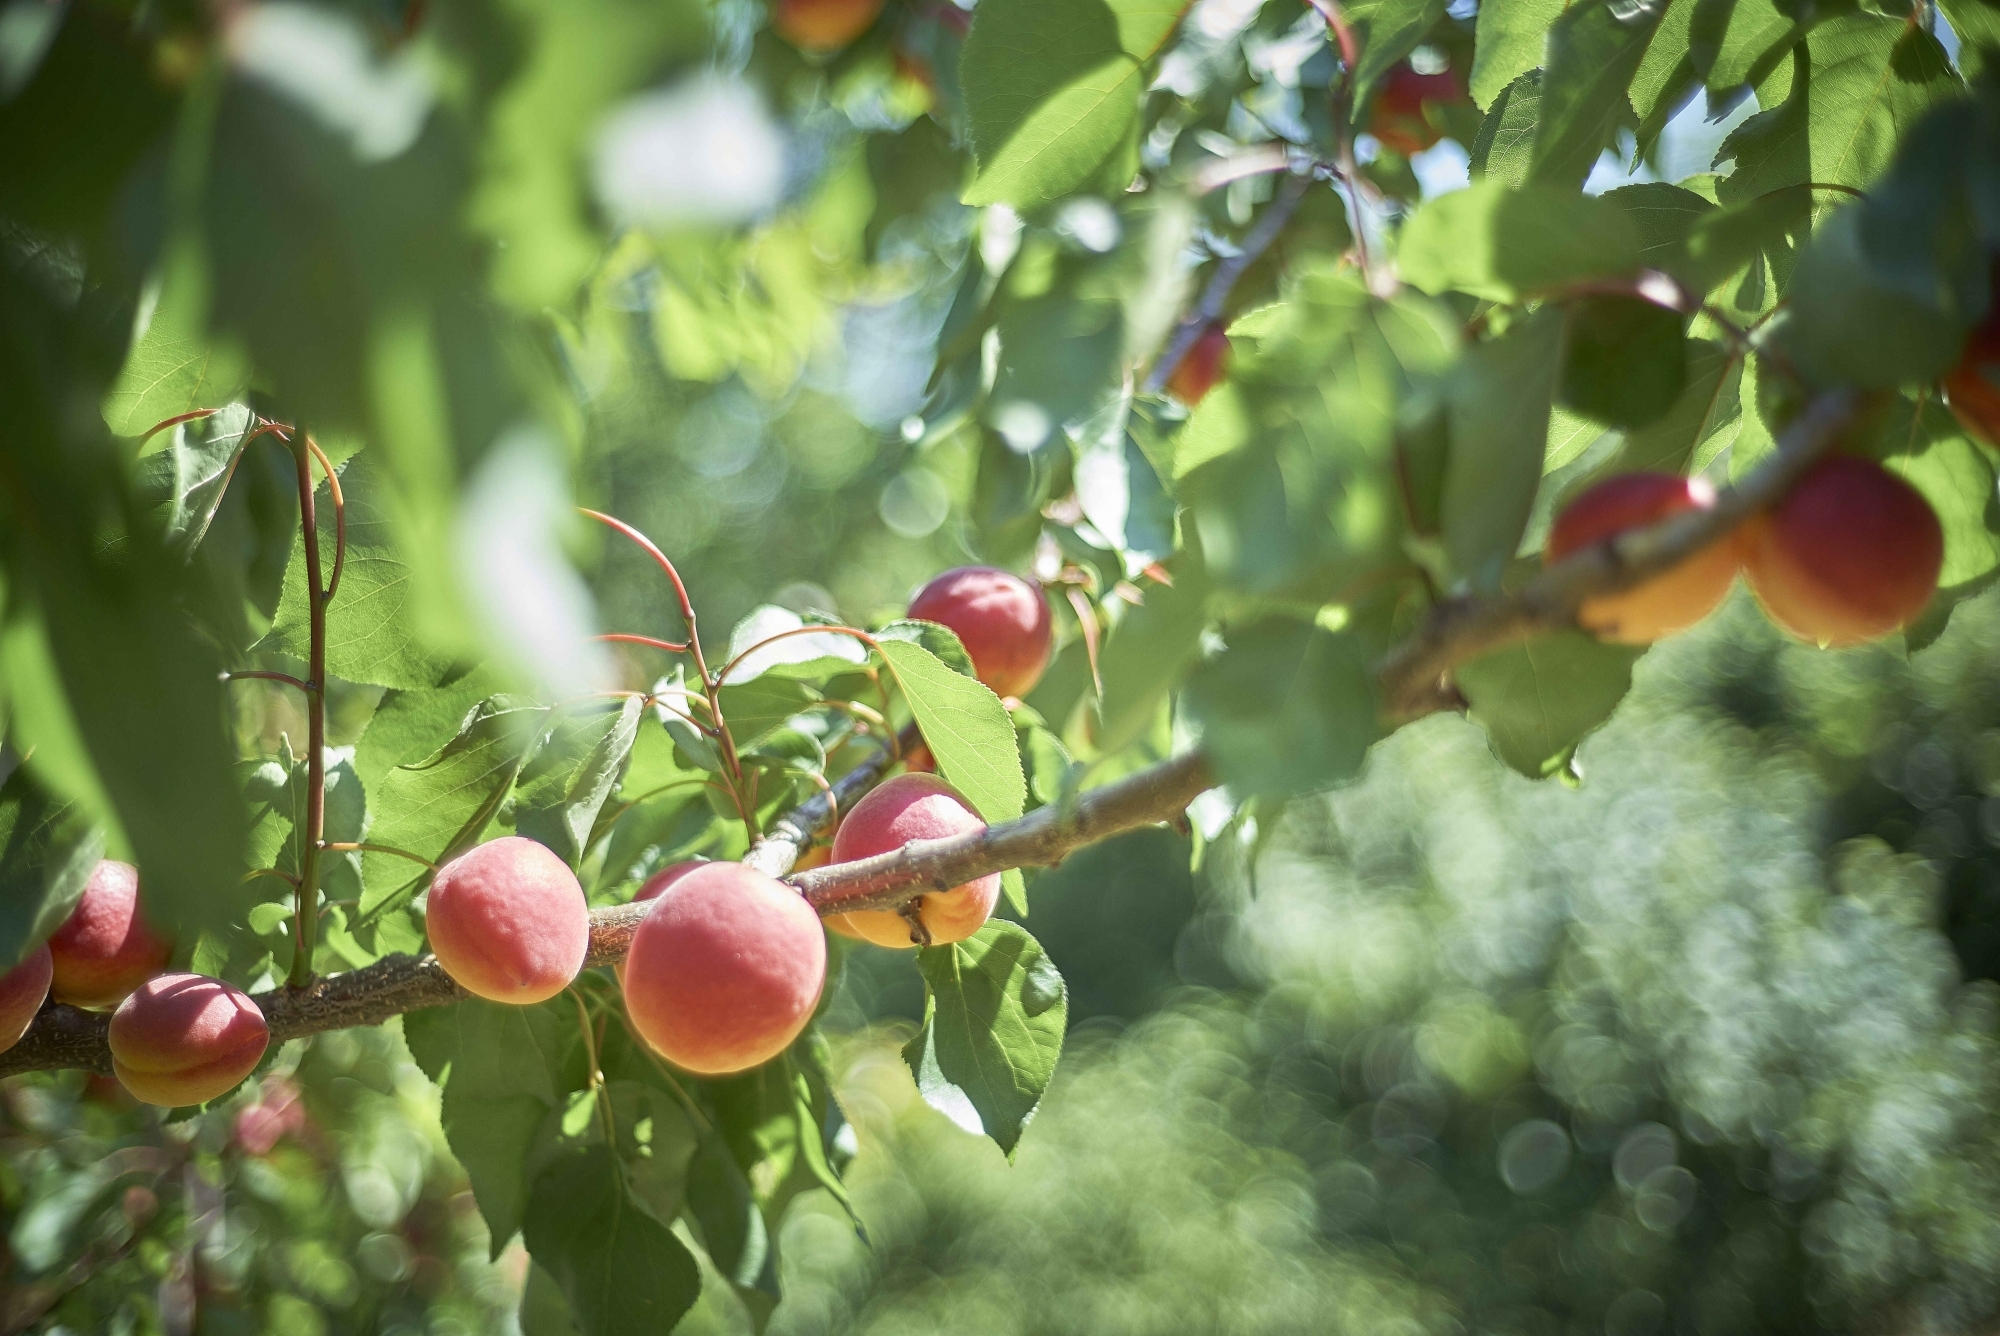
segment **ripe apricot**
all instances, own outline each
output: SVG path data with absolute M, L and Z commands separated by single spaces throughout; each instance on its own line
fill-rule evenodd
M 196 974 L 162 974 L 147 981 L 122 1002 L 112 1016 L 108 1036 L 115 1074 L 128 1091 L 143 1102 L 169 1107 L 199 1104 L 228 1092 L 254 1069 L 268 1045 L 269 1030 L 262 1012 L 247 994 L 224 981 Z
M 140 907 L 138 869 L 124 862 L 101 860 L 93 870 L 75 910 L 48 941 L 53 967 L 52 993 L 57 1000 L 81 1007 L 101 1008 L 113 1005 L 167 965 L 171 949 L 149 926 Z
M 1001 697 L 1023 697 L 1040 679 L 1051 653 L 1052 622 L 1048 607 L 1037 585 L 997 568 L 973 566 L 949 570 L 927 583 L 909 603 L 909 617 L 940 623 L 955 632 L 970 658 L 977 678 Z
M 1734 537 L 1718 541 L 1656 577 L 1623 592 L 1586 599 L 1579 609 L 1578 623 L 1603 639 L 1626 644 L 1646 644 L 1697 623 L 1722 602 L 1735 578 L 1741 556 Z M 1546 565 L 1633 528 L 1647 526 L 1682 511 L 1712 507 L 1715 489 L 1702 479 L 1655 472 L 1636 472 L 1612 477 L 1586 490 L 1564 508 L 1553 524 L 1543 552 Z
M 1971 436 L 1989 446 L 2000 446 L 2000 300 L 1996 300 L 1987 317 L 1967 338 L 1959 361 L 1945 377 L 1943 383 L 1951 410 Z M 2000 284 L 1996 284 L 1996 297 L 2000 297 Z
M 817 915 L 792 888 L 742 863 L 712 861 L 687 873 L 658 898 L 636 931 L 625 963 L 624 994 L 632 1026 L 658 1053 L 677 1066 L 698 1074 L 723 1074 L 755 1067 L 782 1053 L 809 1021 L 826 977 L 826 943 Z
M 1226 374 L 1230 351 L 1229 341 L 1222 322 L 1211 322 L 1188 349 L 1169 377 L 1167 387 L 1172 394 L 1190 407 L 1197 405 Z
M 1780 501 L 1752 526 L 1745 552 L 1745 571 L 1749 584 L 1772 619 L 1800 639 L 1832 647 L 1860 644 L 1904 627 L 1922 613 L 1932 597 L 1943 562 L 1943 534 L 1938 520 L 1920 491 L 1871 460 L 1835 454 L 1815 462 Z
M 557 855 L 532 839 L 511 835 L 477 846 L 439 869 L 428 894 L 427 924 L 432 950 L 449 976 L 476 995 L 499 1002 L 530 1005 L 557 994 L 579 974 L 588 951 L 590 927 L 588 906 L 577 878 Z
M 889 779 L 865 796 L 844 818 L 836 834 L 833 850 L 834 863 L 853 861 L 896 849 L 914 840 L 934 839 L 985 828 L 985 824 L 953 787 L 929 774 L 905 774 Z M 969 937 L 989 919 L 1000 890 L 1001 874 L 993 873 L 947 891 L 925 893 L 918 901 L 918 915 L 933 944 L 951 943 Z M 859 910 L 827 918 L 833 930 L 886 947 L 916 946 L 910 922 L 900 914 L 884 910 Z
M 1427 105 L 1461 102 L 1467 96 L 1456 75 L 1449 71 L 1422 75 L 1406 63 L 1399 63 L 1390 71 L 1374 98 L 1366 130 L 1385 146 L 1407 158 L 1436 144 L 1443 134 L 1424 113 Z
M 51 955 L 45 943 L 37 946 L 24 960 L 0 976 L 0 1053 L 11 1048 L 23 1035 L 49 994 L 53 969 Z
M 694 869 L 703 865 L 703 860 L 687 860 L 669 865 L 652 875 L 633 896 L 634 903 L 656 899 L 683 876 Z M 614 967 L 614 973 L 622 985 L 624 978 L 624 966 L 621 960 Z
M 882 10 L 884 0 L 777 0 L 772 15 L 772 28 L 786 41 L 805 50 L 821 52 L 837 50 L 846 46 L 867 31 Z

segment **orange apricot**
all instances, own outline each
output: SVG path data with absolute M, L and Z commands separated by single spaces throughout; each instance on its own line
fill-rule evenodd
M 1049 608 L 1038 587 L 1016 575 L 996 568 L 973 566 L 949 570 L 926 584 L 910 602 L 908 616 L 944 625 L 957 635 L 972 663 L 976 677 L 1002 698 L 1024 696 L 1040 679 L 1051 653 L 1053 630 Z
M 1467 96 L 1456 75 L 1448 70 L 1433 74 L 1421 74 L 1406 63 L 1399 63 L 1389 72 L 1374 98 L 1366 130 L 1385 146 L 1407 157 L 1432 147 L 1442 138 L 1442 131 L 1425 115 L 1427 105 L 1448 104 L 1464 101 Z
M 738 862 L 711 862 L 686 873 L 655 901 L 635 932 L 625 963 L 624 994 L 632 1026 L 655 1051 L 681 1069 L 705 1075 L 726 1074 L 757 1066 L 781 1054 L 809 1022 L 826 977 L 826 943 L 818 917 L 797 892 L 776 879 Z
M 100 1008 L 112 1006 L 166 966 L 171 948 L 149 926 L 141 909 L 138 870 L 124 862 L 101 860 L 92 871 L 76 909 L 48 941 L 53 969 L 51 991 L 57 1000 L 81 1007 Z
M 114 1071 L 121 1084 L 140 1101 L 171 1108 L 202 1103 L 228 1092 L 254 1069 L 268 1045 L 269 1030 L 262 1012 L 245 992 L 221 980 L 194 974 L 163 974 L 146 981 L 120 1004 L 110 1020 L 109 1041 Z
M 1906 626 L 1924 611 L 1934 592 L 1943 561 L 1943 533 L 1937 517 L 1919 490 L 1873 461 L 1849 455 L 1831 455 L 1816 462 L 1771 509 L 1752 525 L 1744 557 L 1747 581 L 1772 620 L 1798 638 L 1832 648 L 1863 643 Z
M 882 10 L 884 0 L 777 0 L 772 13 L 772 26 L 779 36 L 791 44 L 809 51 L 826 52 L 843 48 L 867 31 Z
M 1167 387 L 1172 394 L 1190 407 L 1199 404 L 1212 388 L 1226 376 L 1230 352 L 1230 345 L 1223 323 L 1218 321 L 1210 323 L 1187 350 L 1168 378 Z
M 442 967 L 454 980 L 478 996 L 497 1002 L 531 1004 L 554 996 L 576 978 L 588 953 L 590 928 L 589 909 L 577 878 L 557 855 L 534 840 L 511 835 L 479 845 L 443 866 L 434 877 L 427 899 L 427 925 L 432 949 Z
M 687 860 L 672 864 L 653 874 L 633 896 L 633 903 L 656 899 L 683 876 L 694 869 L 703 865 L 705 860 Z M 614 973 L 622 985 L 624 978 L 624 965 L 621 961 L 614 965 Z
M 934 839 L 986 828 L 984 823 L 952 786 L 928 774 L 904 774 L 887 780 L 859 801 L 841 822 L 833 847 L 834 863 L 849 862 L 894 850 L 914 840 Z M 926 893 L 918 899 L 918 916 L 933 944 L 951 943 L 969 937 L 989 919 L 1000 892 L 1001 874 L 993 873 L 947 891 Z M 827 918 L 832 930 L 886 947 L 916 946 L 911 923 L 899 913 L 883 910 L 857 910 Z
M 1734 536 L 1715 542 L 1674 567 L 1630 589 L 1585 600 L 1579 609 L 1578 623 L 1603 639 L 1624 644 L 1645 644 L 1698 623 L 1722 602 L 1735 578 L 1741 557 Z M 1593 486 L 1569 503 L 1553 523 L 1543 554 L 1548 565 L 1627 530 L 1647 526 L 1684 511 L 1710 508 L 1716 499 L 1713 487 L 1702 479 L 1657 472 L 1636 472 L 1615 476 Z

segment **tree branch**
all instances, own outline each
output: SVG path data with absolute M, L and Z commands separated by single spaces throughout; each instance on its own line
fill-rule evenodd
M 1855 424 L 1872 400 L 1858 392 L 1842 388 L 1814 398 L 1783 432 L 1772 454 L 1734 486 L 1721 491 L 1711 509 L 1685 511 L 1655 525 L 1627 531 L 1545 569 L 1517 591 L 1501 597 L 1464 594 L 1436 603 L 1418 629 L 1377 666 L 1385 716 L 1394 724 L 1458 706 L 1459 698 L 1447 679 L 1454 667 L 1540 634 L 1574 627 L 1578 606 L 1588 598 L 1630 588 L 1674 566 L 1736 530 L 1741 523 L 1782 496 L 1804 469 Z

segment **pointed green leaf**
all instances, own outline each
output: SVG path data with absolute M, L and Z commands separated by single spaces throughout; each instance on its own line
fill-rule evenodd
M 26 766 L 18 766 L 0 787 L 0 974 L 9 970 L 65 921 L 104 851 L 103 834 L 79 819 L 74 807 L 61 803 L 40 788 Z
M 903 1050 L 925 1100 L 966 1126 L 966 1113 L 976 1114 L 978 1126 L 1011 1157 L 1048 1084 L 1060 1055 L 1067 1024 L 1067 991 L 1061 976 L 1037 942 L 1021 926 L 994 919 L 965 941 L 919 950 L 917 963 L 928 987 L 924 1028 Z
M 1541 477 L 1562 346 L 1563 315 L 1558 307 L 1546 307 L 1500 336 L 1468 349 L 1447 391 L 1451 438 L 1441 508 L 1444 543 L 1456 573 L 1480 588 L 1496 588 L 1502 571 L 1516 553 Z
M 626 697 L 617 708 L 588 714 L 570 711 L 556 715 L 517 779 L 515 816 L 516 832 L 546 844 L 575 869 L 588 851 L 590 837 L 605 802 L 617 787 L 639 727 L 644 707 L 639 697 Z
M 529 1252 L 567 1298 L 582 1336 L 656 1336 L 670 1331 L 700 1296 L 700 1271 L 693 1257 L 671 1230 L 635 1200 L 618 1158 L 603 1144 L 592 1144 L 560 1156 L 541 1171 L 533 1187 L 524 1232 Z
M 1330 631 L 1312 622 L 1276 616 L 1225 630 L 1226 649 L 1195 668 L 1181 697 L 1191 719 L 1201 727 L 1201 747 L 1223 782 L 1238 794 L 1290 795 L 1329 788 L 1354 776 L 1380 731 L 1371 650 L 1357 635 Z
M 1027 788 L 1006 709 L 988 687 L 953 671 L 919 644 L 897 640 L 879 641 L 942 776 L 956 788 L 990 825 L 1022 815 Z
M 1455 679 L 1470 704 L 1470 716 L 1487 730 L 1492 749 L 1500 759 L 1529 778 L 1544 778 L 1564 768 L 1580 739 L 1604 722 L 1629 688 L 1632 667 L 1644 649 L 1604 644 L 1583 633 L 1574 631 L 1545 636 L 1477 659 L 1459 668 Z
M 1534 182 L 1572 188 L 1580 187 L 1621 123 L 1631 115 L 1627 93 L 1668 0 L 1585 0 L 1570 7 L 1548 31 L 1545 73 L 1541 84 L 1540 123 L 1535 144 L 1531 177 Z
M 1431 200 L 1416 212 L 1403 231 L 1397 262 L 1406 281 L 1429 293 L 1453 289 L 1507 303 L 1579 279 L 1624 274 L 1638 265 L 1642 242 L 1632 222 L 1618 205 L 1545 186 L 1514 190 L 1490 179 Z

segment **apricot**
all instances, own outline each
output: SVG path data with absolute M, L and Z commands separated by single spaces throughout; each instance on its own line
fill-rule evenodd
M 971 660 L 977 678 L 1002 698 L 1024 696 L 1039 680 L 1049 660 L 1052 643 L 1052 621 L 1048 607 L 1037 585 L 997 568 L 973 566 L 949 570 L 926 584 L 909 604 L 908 616 L 944 625 L 956 634 Z
M 1745 572 L 1750 586 L 1774 622 L 1801 639 L 1832 648 L 1863 643 L 1902 628 L 1922 613 L 1933 595 L 1943 561 L 1943 534 L 1938 520 L 1920 491 L 1871 460 L 1834 454 L 1817 461 L 1771 509 L 1752 525 L 1745 551 Z
M 928 774 L 904 774 L 887 780 L 859 801 L 841 822 L 833 847 L 833 862 L 842 863 L 888 852 L 915 840 L 934 839 L 986 828 L 985 823 L 950 785 Z M 918 916 L 934 945 L 958 941 L 973 935 L 990 917 L 1000 891 L 1001 874 L 993 873 L 947 891 L 926 893 L 918 899 Z M 859 910 L 828 917 L 829 926 L 841 933 L 887 947 L 917 946 L 910 922 L 900 914 L 884 910 Z
M 792 888 L 742 863 L 712 861 L 685 874 L 657 899 L 636 931 L 625 964 L 624 993 L 631 1024 L 654 1050 L 681 1069 L 704 1075 L 726 1074 L 757 1066 L 781 1054 L 809 1022 L 826 977 L 826 943 L 817 915 Z
M 1190 407 L 1197 405 L 1226 374 L 1230 351 L 1229 341 L 1222 322 L 1211 322 L 1188 349 L 1169 377 L 1167 387 L 1172 394 Z
M 1698 623 L 1722 602 L 1735 578 L 1741 555 L 1734 536 L 1715 542 L 1671 569 L 1629 590 L 1585 600 L 1579 609 L 1578 623 L 1603 639 L 1625 644 L 1645 644 Z M 1624 531 L 1653 524 L 1682 511 L 1711 508 L 1716 497 L 1713 487 L 1702 479 L 1657 472 L 1636 472 L 1612 477 L 1586 490 L 1564 508 L 1553 524 L 1544 551 L 1544 564 L 1551 564 Z
M 777 34 L 789 43 L 808 51 L 827 52 L 843 48 L 867 31 L 882 10 L 884 0 L 777 0 L 772 13 L 772 25 Z
M 203 1103 L 226 1093 L 251 1073 L 264 1054 L 270 1035 L 264 1016 L 247 993 L 221 980 L 194 974 L 163 974 L 146 981 L 120 1004 L 110 1020 L 109 1041 L 115 1075 L 133 1097 L 166 1108 Z
M 1433 74 L 1421 74 L 1406 63 L 1399 63 L 1389 72 L 1373 101 L 1366 130 L 1382 144 L 1407 158 L 1432 146 L 1442 138 L 1442 132 L 1424 113 L 1428 105 L 1462 102 L 1467 96 L 1456 75 L 1448 70 Z
M 476 995 L 494 1001 L 526 1005 L 544 1000 L 563 990 L 580 972 L 588 950 L 590 930 L 589 908 L 577 878 L 559 856 L 534 840 L 511 835 L 482 844 L 446 864 L 434 877 L 428 896 L 427 923 L 432 950 L 449 976 Z
M 694 869 L 703 865 L 703 860 L 686 860 L 668 866 L 653 874 L 632 897 L 634 903 L 656 899 L 683 876 Z M 621 961 L 614 965 L 614 972 L 622 985 L 624 978 L 624 965 Z
M 1958 362 L 1945 377 L 1943 383 L 1951 410 L 1970 435 L 1988 446 L 2000 445 L 2000 300 L 1996 300 L 1986 318 L 1968 337 Z M 1996 284 L 1996 298 L 2000 298 L 2000 284 Z
M 49 994 L 53 969 L 50 950 L 42 943 L 21 962 L 0 976 L 0 1053 L 11 1048 L 24 1034 Z
M 140 907 L 138 869 L 124 862 L 101 860 L 92 871 L 76 909 L 48 941 L 53 969 L 52 992 L 57 1000 L 81 1007 L 100 1008 L 112 1006 L 166 966 L 171 948 L 150 928 Z

